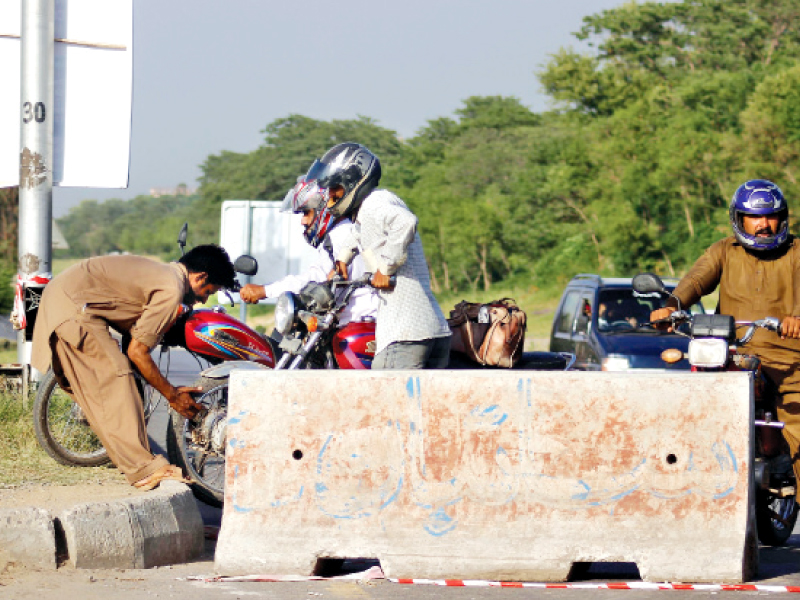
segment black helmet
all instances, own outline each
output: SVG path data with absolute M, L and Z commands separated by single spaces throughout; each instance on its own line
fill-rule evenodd
M 316 180 L 320 188 L 331 189 L 340 185 L 344 190 L 344 196 L 330 207 L 331 213 L 338 217 L 348 216 L 356 212 L 364 198 L 377 186 L 381 176 L 380 160 L 366 147 L 358 143 L 346 142 L 338 144 L 326 152 L 324 156 L 314 162 L 305 177 L 307 184 Z

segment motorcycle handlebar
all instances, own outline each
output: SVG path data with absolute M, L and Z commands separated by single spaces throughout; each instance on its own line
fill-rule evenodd
M 352 280 L 347 280 L 338 275 L 335 276 L 331 279 L 332 287 L 338 287 L 349 286 L 353 288 L 371 286 L 371 281 L 374 273 L 367 273 L 356 279 Z M 389 285 L 388 289 L 392 290 L 396 287 L 397 281 L 397 276 L 392 274 L 389 278 Z
M 692 316 L 689 312 L 682 310 L 676 310 L 668 316 L 652 321 L 642 323 L 641 326 L 650 326 L 655 327 L 659 325 L 670 325 L 674 326 L 691 320 Z
M 773 317 L 764 317 L 766 318 L 750 322 L 748 321 L 737 321 L 736 324 L 742 326 L 749 325 L 749 326 L 743 337 L 737 340 L 737 344 L 745 344 L 751 340 L 754 335 L 756 330 L 760 328 L 775 332 L 780 332 L 781 330 L 782 323 L 780 319 Z
M 742 345 L 748 343 L 754 335 L 756 330 L 760 328 L 775 332 L 780 332 L 782 324 L 780 319 L 773 317 L 766 317 L 762 319 L 754 321 L 737 321 L 736 326 L 749 326 L 744 335 L 736 340 L 736 345 Z M 691 322 L 693 318 L 692 314 L 683 310 L 677 310 L 668 316 L 642 325 L 656 326 L 662 324 L 668 324 L 673 326 L 686 322 Z

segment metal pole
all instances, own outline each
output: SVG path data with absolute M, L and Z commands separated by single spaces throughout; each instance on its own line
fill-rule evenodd
M 37 281 L 33 290 L 24 287 L 25 318 L 26 326 L 18 332 L 18 361 L 24 364 L 29 364 L 31 339 L 42 282 L 50 280 L 52 269 L 52 192 L 54 91 L 54 38 L 55 0 L 23 0 L 21 22 L 21 140 L 19 206 L 19 277 L 21 283 Z

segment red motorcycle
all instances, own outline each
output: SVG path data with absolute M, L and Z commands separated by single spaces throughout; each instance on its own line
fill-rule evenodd
M 209 504 L 221 507 L 224 498 L 225 450 L 227 438 L 227 409 L 229 376 L 233 370 L 252 369 L 369 369 L 374 355 L 375 321 L 353 322 L 339 327 L 337 315 L 346 306 L 352 291 L 368 283 L 361 280 L 339 286 L 338 300 L 331 290 L 336 284 L 308 284 L 300 294 L 282 294 L 276 305 L 276 331 L 271 338 L 260 335 L 239 321 L 227 315 L 221 307 L 194 311 L 181 318 L 165 337 L 163 346 L 183 347 L 195 356 L 215 365 L 201 372 L 197 385 L 204 389 L 195 400 L 207 410 L 190 420 L 170 410 L 170 423 L 167 433 L 167 448 L 170 461 L 182 467 L 195 482 L 192 486 L 195 496 Z M 319 302 L 324 296 L 326 303 Z

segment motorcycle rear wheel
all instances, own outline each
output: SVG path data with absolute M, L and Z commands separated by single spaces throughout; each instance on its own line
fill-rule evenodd
M 758 537 L 762 544 L 775 547 L 784 545 L 791 535 L 798 517 L 798 510 L 796 506 L 796 494 L 789 497 L 782 498 L 778 497 L 766 490 L 758 490 L 756 494 L 756 522 Z
M 198 425 L 170 409 L 170 419 L 167 431 L 167 449 L 170 462 L 181 467 L 189 478 L 195 480 L 190 486 L 196 498 L 212 506 L 222 507 L 224 499 L 225 467 L 224 444 L 221 452 L 213 449 L 208 441 L 199 439 Z M 194 400 L 207 407 L 220 407 L 227 411 L 228 391 L 228 379 L 215 379 L 203 377 L 194 384 L 204 390 Z
M 98 438 L 89 425 L 82 410 L 58 384 L 52 370 L 48 370 L 40 382 L 33 407 L 34 431 L 38 442 L 48 455 L 62 465 L 87 467 L 100 466 L 110 462 L 107 452 Z

